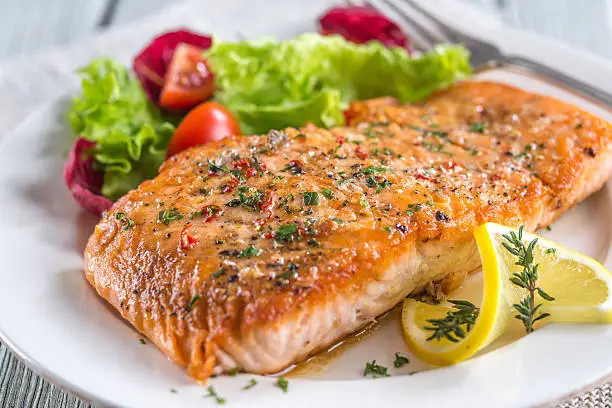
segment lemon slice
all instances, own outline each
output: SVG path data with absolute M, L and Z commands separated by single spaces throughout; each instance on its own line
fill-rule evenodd
M 477 228 L 474 233 L 482 261 L 484 286 L 478 279 L 468 280 L 468 284 L 449 295 L 449 299 L 468 300 L 478 308 L 476 322 L 469 328 L 463 324 L 459 333 L 450 332 L 450 338 L 430 339 L 434 331 L 424 329 L 432 326 L 431 319 L 443 319 L 449 312 L 457 310 L 457 306 L 448 302 L 432 305 L 410 299 L 404 301 L 402 313 L 402 323 L 405 341 L 416 356 L 433 365 L 448 365 L 455 364 L 471 357 L 500 337 L 511 326 L 516 327 L 521 322 L 514 318 L 516 311 L 511 307 L 527 295 L 527 291 L 510 282 L 513 273 L 521 272 L 521 267 L 516 265 L 517 257 L 509 252 L 502 244 L 506 241 L 503 237 L 514 230 L 498 224 L 488 223 Z M 547 301 L 536 295 L 536 304 L 542 304 L 541 311 L 550 314 L 548 318 L 538 321 L 534 327 L 550 322 L 612 322 L 612 274 L 595 260 L 530 233 L 523 232 L 522 239 L 526 245 L 534 239 L 538 240 L 533 250 L 534 262 L 539 264 L 538 286 L 554 297 L 555 301 Z

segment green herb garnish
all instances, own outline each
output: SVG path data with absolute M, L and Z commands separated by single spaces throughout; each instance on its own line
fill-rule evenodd
M 277 242 L 286 242 L 284 243 L 295 241 L 298 230 L 295 223 L 290 223 L 292 224 L 287 224 L 279 226 L 275 232 L 274 237 Z
M 258 383 L 253 377 L 246 386 L 242 387 L 243 390 L 247 390 L 252 388 L 256 386 Z
M 374 378 L 387 377 L 389 376 L 388 372 L 388 368 L 383 366 L 379 365 L 376 364 L 376 360 L 371 361 L 373 362 L 367 362 L 363 374 L 364 377 L 370 375 Z
M 279 377 L 276 383 L 276 385 L 286 393 L 287 391 L 288 393 L 288 388 L 289 382 L 283 377 Z
M 488 122 L 484 122 L 482 123 L 475 123 L 471 125 L 470 124 L 469 130 L 470 132 L 477 133 L 484 133 L 486 129 L 489 125 Z
M 480 309 L 470 302 L 463 300 L 448 300 L 448 302 L 454 305 L 454 310 L 447 312 L 446 316 L 442 319 L 428 319 L 427 322 L 432 326 L 425 326 L 423 329 L 434 332 L 425 341 L 437 340 L 439 341 L 443 338 L 455 343 L 464 338 L 474 325 Z
M 395 353 L 394 366 L 395 368 L 399 368 L 407 364 L 409 364 L 410 361 L 409 360 L 407 357 L 402 355 L 398 352 Z
M 381 167 L 371 166 L 364 169 L 363 174 L 368 175 L 380 173 L 389 173 L 393 170 L 387 167 Z
M 177 211 L 179 210 L 175 207 L 167 211 L 163 210 L 158 213 L 158 220 L 168 226 L 170 222 L 174 220 L 179 220 L 183 219 L 184 216 Z
M 123 225 L 123 229 L 126 230 L 130 229 L 134 224 L 134 221 L 124 213 L 122 212 L 117 212 L 116 215 L 116 219 L 120 221 Z
M 206 397 L 210 397 L 214 398 L 215 402 L 220 405 L 224 404 L 226 403 L 226 399 L 219 396 L 216 392 L 212 386 L 208 386 L 207 388 L 208 394 L 204 396 Z
M 224 268 L 220 268 L 220 269 L 211 274 L 211 278 L 214 279 L 215 279 L 221 276 L 226 274 L 226 272 Z
M 319 196 L 317 192 L 304 192 L 303 195 L 303 199 L 304 205 L 311 206 L 316 206 L 320 204 Z
M 257 248 L 253 245 L 251 244 L 245 249 L 240 252 L 240 253 L 236 256 L 240 258 L 243 257 L 248 257 L 259 256 L 263 252 L 262 250 Z
M 521 226 L 516 234 L 513 230 L 508 234 L 502 235 L 506 242 L 501 243 L 507 251 L 518 257 L 517 261 L 515 265 L 522 267 L 521 272 L 513 274 L 510 280 L 514 285 L 527 290 L 528 294 L 517 304 L 513 304 L 513 308 L 519 313 L 514 316 L 523 322 L 527 333 L 533 332 L 533 326 L 535 322 L 551 315 L 547 313 L 538 312 L 542 304 L 535 304 L 535 300 L 536 292 L 542 298 L 547 301 L 551 301 L 556 300 L 542 289 L 537 286 L 539 264 L 535 264 L 533 251 L 537 243 L 538 239 L 534 238 L 526 247 L 523 241 L 523 226 Z
M 321 192 L 323 196 L 327 199 L 332 199 L 333 197 L 333 192 L 330 188 L 326 188 L 321 191 Z
M 186 309 L 187 312 L 190 312 L 193 308 L 196 302 L 201 299 L 201 296 L 198 294 L 196 294 L 191 300 Z

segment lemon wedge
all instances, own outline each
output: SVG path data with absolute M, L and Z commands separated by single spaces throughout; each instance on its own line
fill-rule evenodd
M 527 295 L 527 290 L 520 287 L 510 281 L 514 273 L 520 272 L 522 268 L 516 265 L 517 257 L 509 252 L 502 243 L 506 242 L 504 236 L 516 231 L 502 225 L 487 223 L 477 228 L 474 232 L 483 267 L 482 279 L 471 279 L 447 298 L 465 300 L 473 304 L 473 309 L 466 303 L 455 304 L 448 301 L 437 305 L 432 305 L 411 299 L 404 300 L 402 312 L 402 324 L 405 341 L 413 353 L 425 362 L 436 365 L 452 365 L 467 359 L 492 343 L 511 328 L 525 330 L 520 321 L 514 317 L 517 312 L 511 307 Z M 539 278 L 536 284 L 555 299 L 549 302 L 536 294 L 535 304 L 542 304 L 540 311 L 551 315 L 537 322 L 534 327 L 551 322 L 591 322 L 612 323 L 612 274 L 595 260 L 530 233 L 522 232 L 522 239 L 526 246 L 537 237 L 537 243 L 533 249 L 534 263 L 539 264 Z M 470 318 L 462 318 L 463 323 L 472 319 L 473 324 L 461 324 L 458 331 L 450 331 L 448 336 L 433 337 L 435 325 L 431 320 L 444 319 L 450 311 L 453 317 L 459 309 Z

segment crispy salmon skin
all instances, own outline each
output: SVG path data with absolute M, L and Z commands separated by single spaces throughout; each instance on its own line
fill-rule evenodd
M 134 326 L 198 381 L 235 368 L 254 373 L 274 373 L 312 354 L 365 325 L 409 295 L 425 290 L 435 294 L 455 288 L 480 263 L 471 230 L 487 221 L 513 226 L 524 224 L 529 229 L 544 226 L 604 184 L 612 169 L 612 136 L 610 124 L 568 104 L 493 82 L 465 82 L 436 94 L 421 104 L 402 106 L 387 99 L 354 103 L 347 113 L 350 126 L 328 130 L 308 126 L 298 129 L 274 130 L 263 136 L 232 137 L 186 151 L 166 161 L 158 176 L 121 198 L 95 228 L 85 252 L 86 276 L 92 286 Z

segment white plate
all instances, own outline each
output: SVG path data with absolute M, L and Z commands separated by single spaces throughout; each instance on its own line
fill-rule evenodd
M 193 382 L 151 345 L 140 344 L 138 335 L 89 287 L 82 274 L 82 250 L 96 220 L 80 211 L 65 189 L 61 173 L 70 141 L 63 117 L 67 98 L 39 108 L 0 144 L 0 200 L 2 211 L 0 233 L 0 338 L 38 372 L 92 401 L 115 406 L 144 407 L 182 407 L 214 405 L 214 401 L 203 399 L 206 390 Z M 285 394 L 275 387 L 273 378 L 258 378 L 260 384 L 248 391 L 240 390 L 252 376 L 218 378 L 211 381 L 218 393 L 228 399 L 228 404 L 271 407 L 344 406 L 373 406 L 387 403 L 417 406 L 525 406 L 549 401 L 591 383 L 612 372 L 612 326 L 549 326 L 513 344 L 453 367 L 424 371 L 412 376 L 401 375 L 379 380 L 363 379 L 360 375 L 366 362 L 373 359 L 390 367 L 395 351 L 407 352 L 400 337 L 397 319 L 387 318 L 381 327 L 357 345 L 349 347 L 324 370 L 304 378 L 290 379 L 289 392 Z M 545 236 L 597 258 L 612 269 L 612 185 L 608 186 L 562 217 Z M 612 69 L 600 60 L 547 41 L 513 32 L 488 29 L 483 34 L 498 41 L 505 49 L 540 59 L 612 91 Z M 491 73 L 497 79 L 516 83 L 523 87 L 582 103 L 554 88 L 524 77 L 502 73 Z M 266 27 L 271 35 L 286 36 L 301 31 L 274 17 Z M 304 23 L 299 27 L 309 27 L 326 2 L 313 0 L 310 12 L 303 14 Z M 244 9 L 234 8 L 219 25 L 240 22 L 246 18 Z M 425 368 L 414 361 L 402 373 Z M 610 112 L 591 107 L 597 113 L 612 119 Z M 446 10 L 453 16 L 452 3 Z

